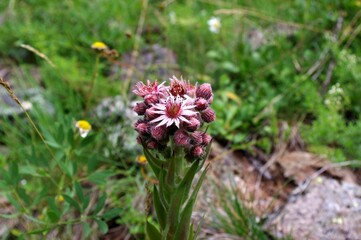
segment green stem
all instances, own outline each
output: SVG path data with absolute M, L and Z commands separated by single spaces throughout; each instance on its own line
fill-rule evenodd
M 96 57 L 95 65 L 94 70 L 93 77 L 92 77 L 90 86 L 88 91 L 86 103 L 83 115 L 85 116 L 88 110 L 88 109 L 92 95 L 93 90 L 96 78 L 98 77 L 98 71 L 100 55 L 98 54 Z

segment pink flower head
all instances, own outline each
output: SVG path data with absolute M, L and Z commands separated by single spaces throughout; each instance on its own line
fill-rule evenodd
M 154 105 L 155 111 L 152 112 L 161 115 L 149 123 L 158 123 L 157 127 L 158 126 L 166 125 L 168 127 L 174 123 L 179 129 L 180 123 L 190 121 L 185 118 L 196 115 L 196 112 L 192 110 L 196 106 L 192 105 L 189 105 L 189 99 L 184 99 L 179 97 L 169 96 L 165 102 Z
M 201 113 L 201 116 L 204 121 L 208 123 L 213 122 L 216 118 L 215 112 L 210 108 L 209 107 Z
M 159 85 L 157 81 L 153 82 L 147 80 L 147 85 L 146 85 L 142 82 L 138 82 L 136 85 L 134 90 L 133 91 L 135 94 L 144 98 L 146 95 L 153 94 L 158 94 L 163 95 L 164 93 L 165 87 L 163 86 L 164 84 L 164 82 Z
M 208 100 L 213 96 L 213 94 L 211 86 L 209 83 L 207 83 L 200 85 L 196 90 L 196 97 L 200 97 L 205 99 Z
M 167 130 L 166 126 L 163 125 L 158 127 L 156 126 L 151 127 L 150 131 L 151 135 L 155 140 L 159 141 L 165 139 L 167 136 Z
M 140 102 L 142 103 L 136 103 L 136 104 L 133 109 L 138 115 L 144 115 L 145 111 L 146 113 L 147 106 L 143 103 L 145 102 Z
M 190 138 L 187 132 L 183 130 L 180 129 L 176 131 L 174 135 L 174 143 L 179 146 L 187 146 L 190 142 L 191 139 Z
M 201 110 L 205 110 L 208 106 L 208 101 L 206 99 L 202 98 L 197 98 L 195 101 L 195 105 L 196 105 L 195 109 L 201 111 Z
M 204 133 L 202 136 L 202 140 L 203 144 L 207 146 L 208 145 L 209 145 L 212 140 L 212 137 L 208 134 Z
M 190 119 L 189 117 L 189 122 L 184 122 L 183 124 L 183 128 L 188 131 L 193 132 L 199 128 L 201 124 L 199 120 L 197 118 L 193 117 L 191 117 Z
M 200 146 L 195 146 L 191 151 L 192 156 L 196 157 L 200 157 L 203 153 L 204 152 L 202 147 Z
M 179 80 L 174 76 L 171 78 L 170 79 L 170 86 L 169 90 L 170 94 L 176 97 L 177 96 L 184 96 L 187 92 L 187 85 L 185 81 L 183 79 Z

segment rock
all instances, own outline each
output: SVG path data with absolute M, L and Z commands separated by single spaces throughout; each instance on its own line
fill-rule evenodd
M 336 180 L 325 177 L 318 177 L 311 183 L 306 191 L 303 195 L 291 195 L 288 201 L 282 209 L 272 218 L 267 222 L 267 227 L 275 236 L 282 237 L 290 236 L 296 240 L 306 239 L 311 240 L 336 240 L 340 239 L 357 240 L 361 239 L 361 197 L 359 194 L 361 191 L 361 187 L 352 183 L 340 182 Z M 294 192 L 299 192 L 297 188 Z
M 131 102 L 126 104 L 122 96 L 116 96 L 103 99 L 96 107 L 94 111 L 93 111 L 98 119 L 103 123 L 102 127 L 106 127 L 105 131 L 109 133 L 108 135 L 108 139 L 113 146 L 120 149 L 132 151 L 139 148 L 136 139 L 137 135 L 133 128 L 134 124 L 138 118 L 137 114 L 133 112 L 132 108 L 135 104 L 135 102 Z

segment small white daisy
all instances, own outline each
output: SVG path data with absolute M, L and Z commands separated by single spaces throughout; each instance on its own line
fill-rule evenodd
M 180 97 L 169 96 L 167 100 L 163 103 L 160 103 L 153 106 L 157 110 L 152 111 L 153 113 L 160 114 L 160 116 L 150 122 L 151 123 L 155 123 L 159 122 L 157 126 L 158 127 L 164 125 L 167 127 L 171 126 L 173 123 L 179 128 L 181 122 L 188 122 L 190 121 L 185 118 L 187 117 L 196 115 L 196 112 L 192 110 L 196 106 L 192 105 L 189 105 L 189 99 L 184 99 Z
M 220 18 L 216 17 L 210 17 L 212 18 L 208 20 L 209 30 L 214 33 L 218 34 L 220 30 L 221 26 Z
M 79 130 L 80 136 L 84 138 L 87 136 L 91 129 L 91 126 L 89 122 L 85 120 L 80 120 L 78 121 L 77 121 L 75 125 Z

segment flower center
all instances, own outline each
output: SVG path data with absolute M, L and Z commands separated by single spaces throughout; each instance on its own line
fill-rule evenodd
M 170 89 L 170 93 L 174 96 L 178 96 L 176 95 L 182 96 L 187 93 L 186 86 L 185 88 L 184 84 L 178 82 L 174 82 L 171 87 Z
M 174 118 L 178 117 L 181 109 L 181 104 L 179 103 L 174 103 L 168 102 L 166 106 L 166 113 L 169 118 Z

